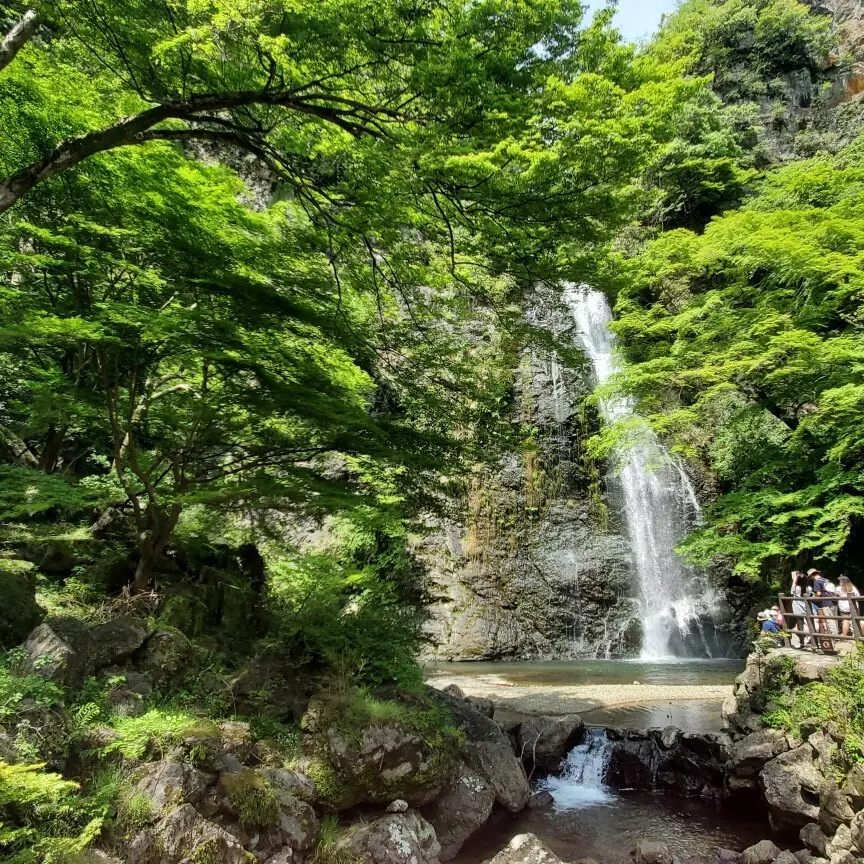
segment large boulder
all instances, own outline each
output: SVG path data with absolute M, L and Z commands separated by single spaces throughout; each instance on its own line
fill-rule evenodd
M 528 833 L 514 836 L 506 847 L 491 859 L 490 864 L 561 864 L 561 860 L 533 834 Z
M 823 858 L 827 858 L 829 854 L 828 849 L 830 840 L 819 825 L 815 823 L 809 823 L 801 829 L 799 834 L 800 838 L 810 851 Z
M 440 847 L 433 827 L 413 809 L 403 813 L 389 814 L 370 822 L 355 825 L 337 842 L 339 849 L 356 860 L 373 864 L 438 864 Z
M 789 750 L 789 745 L 786 735 L 782 731 L 774 729 L 763 729 L 747 736 L 735 743 L 732 747 L 729 761 L 727 767 L 730 774 L 739 777 L 755 777 L 770 760 Z
M 832 778 L 826 778 L 822 783 L 819 789 L 819 822 L 827 834 L 834 834 L 843 825 L 849 825 L 855 813 L 848 796 Z
M 319 826 L 317 815 L 307 798 L 314 795 L 314 787 L 307 779 L 287 769 L 268 768 L 256 770 L 246 768 L 234 773 L 222 773 L 219 778 L 218 807 L 234 835 L 242 845 L 260 860 L 268 859 L 281 851 L 290 850 L 290 860 L 303 860 L 313 849 Z
M 300 720 L 309 705 L 308 691 L 287 671 L 284 656 L 274 649 L 267 649 L 258 654 L 249 665 L 229 681 L 229 689 L 237 712 L 249 715 L 263 713 L 284 721 L 295 722 Z
M 235 837 L 216 824 L 206 819 L 190 804 L 183 804 L 161 819 L 156 825 L 141 832 L 134 838 L 126 852 L 126 864 L 179 864 L 187 862 L 216 862 L 220 864 L 249 864 L 250 856 Z
M 764 766 L 759 776 L 769 812 L 769 819 L 774 830 L 799 828 L 819 818 L 818 796 L 823 777 L 813 762 L 813 750 L 807 743 L 774 758 Z
M 424 815 L 434 827 L 441 847 L 440 861 L 449 861 L 457 855 L 465 841 L 487 822 L 491 814 L 496 797 L 496 792 L 486 780 L 467 766 L 462 763 L 449 789 L 431 805 L 424 810 Z
M 457 735 L 442 726 L 442 718 L 427 706 L 408 703 L 395 709 L 392 716 L 378 718 L 340 700 L 313 699 L 302 721 L 304 751 L 312 757 L 309 772 L 323 798 L 337 809 L 342 810 L 364 803 L 386 804 L 395 799 L 403 799 L 415 807 L 430 803 L 449 787 L 458 765 L 460 743 Z
M 39 675 L 63 687 L 79 687 L 88 673 L 88 660 L 90 645 L 89 630 L 83 622 L 73 618 L 54 618 L 36 627 L 29 635 L 24 645 L 24 657 L 22 667 L 23 673 Z
M 864 854 L 864 811 L 859 811 L 853 818 L 851 825 L 851 837 L 853 845 L 858 852 Z
M 122 616 L 90 628 L 89 633 L 90 644 L 87 659 L 88 671 L 95 671 L 109 665 L 122 662 L 128 658 L 143 645 L 149 633 L 149 629 L 144 621 L 127 616 Z
M 25 640 L 30 631 L 38 625 L 44 616 L 36 601 L 35 592 L 35 581 L 32 574 L 33 567 L 29 562 L 0 560 L 0 595 L 3 599 L 0 609 L 0 650 L 10 649 Z
M 525 807 L 530 796 L 530 787 L 522 764 L 515 756 L 510 739 L 493 720 L 477 712 L 469 703 L 428 687 L 427 692 L 431 700 L 446 709 L 452 718 L 452 722 L 463 733 L 466 742 L 463 753 L 464 762 L 495 790 L 497 803 L 515 814 Z
M 203 797 L 213 778 L 186 763 L 165 760 L 145 764 L 136 773 L 137 780 L 136 791 L 146 797 L 150 802 L 154 815 L 158 817 L 184 803 L 197 804 Z
M 771 864 L 781 854 L 781 850 L 770 840 L 765 839 L 745 849 L 742 854 L 742 864 Z
M 192 644 L 186 636 L 177 629 L 158 629 L 150 635 L 135 654 L 133 660 L 137 669 L 150 677 L 154 684 L 158 685 L 182 680 L 194 665 L 195 656 Z
M 64 687 L 73 688 L 80 686 L 84 678 L 107 666 L 125 661 L 144 643 L 148 633 L 146 625 L 137 619 L 124 616 L 90 628 L 78 619 L 59 617 L 48 620 L 34 629 L 25 642 L 23 668 L 24 672 L 43 676 Z
M 569 753 L 584 737 L 584 724 L 578 715 L 567 715 L 559 717 L 540 716 L 530 718 L 520 724 L 517 737 L 520 754 L 527 773 L 532 777 L 540 777 L 557 773 Z

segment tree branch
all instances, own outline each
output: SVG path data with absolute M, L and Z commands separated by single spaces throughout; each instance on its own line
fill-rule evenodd
M 0 43 L 0 71 L 10 64 L 23 46 L 32 38 L 38 26 L 38 15 L 33 9 L 26 11 L 20 20 L 10 30 Z
M 252 105 L 271 105 L 314 116 L 340 128 L 356 137 L 369 136 L 383 138 L 384 134 L 374 118 L 381 114 L 391 116 L 392 112 L 372 106 L 364 106 L 359 103 L 344 104 L 345 100 L 335 99 L 335 106 L 308 103 L 309 98 L 327 102 L 328 94 L 307 94 L 300 98 L 289 92 L 241 91 L 232 93 L 195 95 L 185 100 L 166 102 L 121 120 L 106 128 L 63 141 L 41 159 L 23 168 L 0 183 L 0 214 L 4 213 L 40 182 L 66 171 L 95 154 L 126 146 L 137 145 L 157 137 L 168 138 L 168 129 L 160 136 L 144 134 L 164 120 L 179 119 L 192 123 L 206 122 L 197 114 L 210 114 Z

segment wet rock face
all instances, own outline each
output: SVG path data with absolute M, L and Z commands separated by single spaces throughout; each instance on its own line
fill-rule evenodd
M 585 734 L 585 727 L 579 715 L 567 715 L 562 717 L 535 717 L 524 721 L 518 726 L 517 739 L 520 754 L 527 773 L 533 778 L 556 774 L 570 751 L 581 742 Z
M 630 546 L 620 527 L 608 518 L 617 511 L 606 499 L 617 483 L 601 467 L 584 462 L 580 443 L 596 429 L 593 419 L 580 414 L 579 404 L 591 387 L 587 374 L 568 370 L 558 357 L 527 351 L 516 377 L 513 396 L 513 423 L 518 430 L 535 429 L 522 452 L 508 454 L 477 477 L 468 495 L 465 518 L 435 525 L 416 552 L 427 568 L 430 592 L 443 599 L 432 608 L 431 636 L 438 645 L 433 657 L 446 660 L 468 660 L 625 654 L 638 648 L 639 636 L 632 581 Z M 575 328 L 569 313 L 549 302 L 533 310 L 534 324 L 565 338 Z
M 632 730 L 624 733 L 619 730 L 607 730 L 608 737 L 614 742 L 610 752 L 606 778 L 607 784 L 614 788 L 643 790 L 648 791 L 661 790 L 680 797 L 695 797 L 718 798 L 723 795 L 726 765 L 729 759 L 731 742 L 725 734 L 704 734 L 684 733 L 673 726 L 664 729 Z

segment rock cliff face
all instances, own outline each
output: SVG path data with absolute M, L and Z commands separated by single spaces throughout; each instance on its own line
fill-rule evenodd
M 523 441 L 521 449 L 477 474 L 469 491 L 465 519 L 437 525 L 416 551 L 427 567 L 431 592 L 440 599 L 433 607 L 430 629 L 437 659 L 469 660 L 621 654 L 638 647 L 639 633 L 633 630 L 634 609 L 629 544 L 614 516 L 615 479 L 586 457 L 581 443 L 596 429 L 594 416 L 579 406 L 590 390 L 587 374 L 569 369 L 555 353 L 526 350 L 516 377 L 511 415 Z M 533 322 L 559 337 L 572 337 L 574 325 L 568 313 L 549 301 L 531 311 Z

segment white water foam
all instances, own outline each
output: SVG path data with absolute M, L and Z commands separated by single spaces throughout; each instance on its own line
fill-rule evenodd
M 675 552 L 676 544 L 703 519 L 695 491 L 681 464 L 671 457 L 652 430 L 635 414 L 633 401 L 628 398 L 601 399 L 600 410 L 607 423 L 627 422 L 633 438 L 619 454 L 619 476 L 624 495 L 624 513 L 632 546 L 643 628 L 641 659 L 655 661 L 686 657 L 711 657 L 715 649 L 704 625 L 708 622 L 713 635 L 713 620 L 721 605 L 719 596 L 705 573 L 687 565 Z M 592 366 L 597 383 L 602 385 L 620 369 L 614 335 L 610 329 L 613 314 L 605 295 L 586 286 L 567 285 L 563 294 L 578 329 L 578 338 Z
M 589 729 L 584 741 L 569 753 L 559 776 L 547 778 L 541 786 L 553 796 L 556 811 L 571 811 L 604 804 L 609 804 L 615 800 L 615 796 L 605 785 L 604 781 L 608 763 L 610 745 L 603 729 Z

